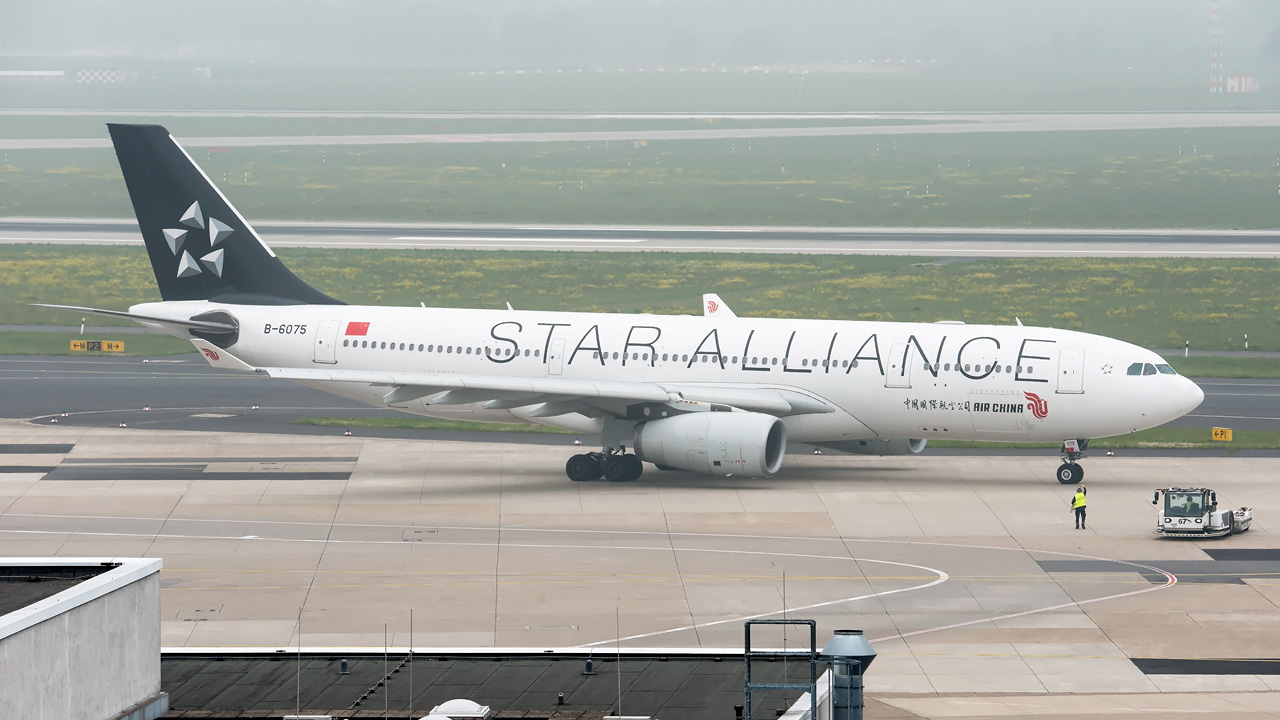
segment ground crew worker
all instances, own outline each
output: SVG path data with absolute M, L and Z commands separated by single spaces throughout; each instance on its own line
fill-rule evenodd
M 1085 524 L 1086 512 L 1086 491 L 1083 486 L 1079 486 L 1073 498 L 1069 501 L 1069 505 L 1075 516 L 1076 525 L 1076 529 L 1087 529 Z

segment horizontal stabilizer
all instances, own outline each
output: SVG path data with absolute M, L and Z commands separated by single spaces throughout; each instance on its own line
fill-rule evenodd
M 211 333 L 233 333 L 237 331 L 237 327 L 232 324 L 206 320 L 181 320 L 143 315 L 127 312 L 83 307 L 46 304 L 30 304 L 34 306 L 71 311 L 105 317 L 125 319 L 145 324 L 157 324 L 171 328 L 201 331 Z

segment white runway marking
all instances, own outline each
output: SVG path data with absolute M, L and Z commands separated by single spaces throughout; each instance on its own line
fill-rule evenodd
M 521 238 L 513 237 L 497 237 L 469 236 L 463 241 L 440 236 L 404 236 L 390 238 L 394 241 L 437 242 L 460 244 L 472 242 L 493 243 L 591 243 L 614 244 L 647 242 L 645 238 L 576 238 L 530 237 Z

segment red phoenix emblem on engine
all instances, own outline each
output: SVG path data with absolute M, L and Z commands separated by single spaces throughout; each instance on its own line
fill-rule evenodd
M 1033 415 L 1038 419 L 1044 419 L 1048 413 L 1048 405 L 1046 400 L 1034 393 L 1028 392 L 1024 392 L 1029 407 Z
M 215 351 L 209 348 L 202 348 L 203 354 L 208 358 L 213 361 L 219 360 L 219 354 Z
M 707 308 L 709 313 L 715 313 L 718 309 L 718 304 L 713 300 L 707 300 Z

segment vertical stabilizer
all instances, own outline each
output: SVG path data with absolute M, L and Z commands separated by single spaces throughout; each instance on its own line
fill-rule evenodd
M 342 304 L 304 283 L 289 271 L 163 126 L 107 124 L 163 300 L 208 300 L 244 304 Z

